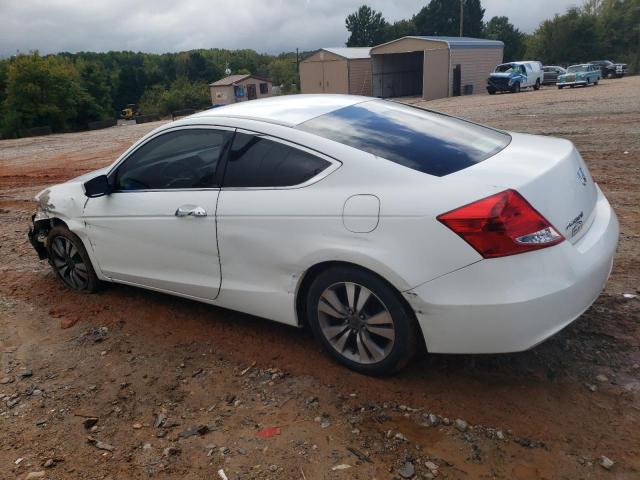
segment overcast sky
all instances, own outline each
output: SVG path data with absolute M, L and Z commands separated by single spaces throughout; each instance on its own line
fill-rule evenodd
M 343 46 L 347 38 L 344 18 L 365 2 L 382 13 L 388 21 L 409 18 L 429 0 L 185 0 L 0 0 L 0 57 L 36 49 L 43 53 L 90 51 L 126 50 L 160 53 L 214 47 L 233 49 L 250 48 L 260 52 L 275 53 L 299 49 L 311 50 L 323 47 Z M 481 0 L 486 9 L 485 20 L 497 15 L 506 15 L 515 26 L 526 32 L 532 32 L 541 21 L 565 10 L 572 5 L 581 4 L 583 0 Z

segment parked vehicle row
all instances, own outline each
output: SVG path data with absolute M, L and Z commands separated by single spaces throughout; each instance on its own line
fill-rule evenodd
M 544 66 L 538 61 L 520 61 L 504 63 L 496 66 L 494 71 L 489 76 L 486 87 L 489 94 L 494 94 L 498 92 L 505 92 L 518 93 L 524 88 L 532 88 L 537 91 L 541 85 L 557 85 L 559 89 L 566 87 L 597 85 L 601 78 L 622 78 L 628 71 L 627 64 L 614 63 L 608 60 L 599 60 L 587 63 L 573 65 L 566 68 L 559 66 Z

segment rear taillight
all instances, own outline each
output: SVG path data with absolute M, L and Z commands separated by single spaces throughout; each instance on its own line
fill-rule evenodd
M 438 216 L 437 219 L 465 240 L 485 258 L 492 258 L 512 255 L 555 245 L 563 241 L 564 237 L 515 190 L 506 190 Z

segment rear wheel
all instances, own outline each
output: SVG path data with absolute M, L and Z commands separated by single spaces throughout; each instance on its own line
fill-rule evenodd
M 563 85 L 558 85 L 558 87 L 557 85 L 558 89 L 563 89 Z
M 315 337 L 335 360 L 352 369 L 368 375 L 383 375 L 395 372 L 402 368 L 415 353 L 417 344 L 417 329 L 415 320 L 395 289 L 382 279 L 374 274 L 354 267 L 345 266 L 332 268 L 321 273 L 310 286 L 307 298 L 307 312 L 310 325 Z
M 100 282 L 95 273 L 88 255 L 80 238 L 78 237 L 65 227 L 61 226 L 56 226 L 49 232 L 46 243 L 49 260 L 49 262 L 56 274 L 67 286 L 75 290 L 86 293 L 92 293 L 97 291 Z
M 537 79 L 535 84 L 533 88 L 535 89 L 533 90 L 537 90 L 536 91 L 540 89 L 541 83 L 540 85 L 540 81 L 541 80 Z
M 496 92 L 496 90 L 492 88 L 490 88 L 489 87 L 488 92 L 490 95 L 494 95 Z

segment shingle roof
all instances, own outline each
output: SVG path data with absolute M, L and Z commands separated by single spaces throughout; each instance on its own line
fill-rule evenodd
M 209 86 L 229 86 L 239 82 L 248 78 L 255 78 L 253 79 L 269 82 L 270 80 L 260 78 L 250 74 L 239 74 L 233 75 L 228 76 L 209 84 Z
M 370 58 L 370 47 L 338 47 L 336 48 L 321 48 L 324 50 L 347 59 L 363 59 Z

